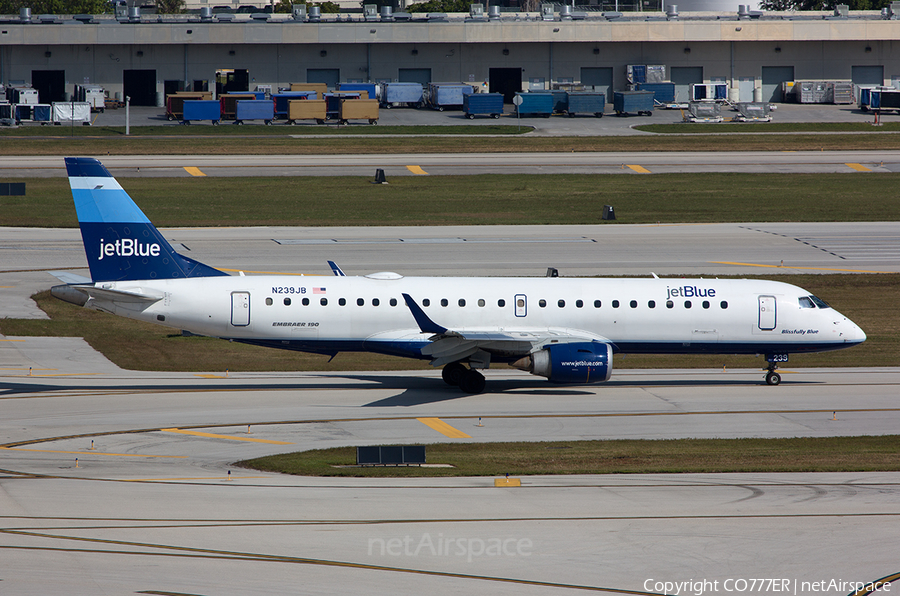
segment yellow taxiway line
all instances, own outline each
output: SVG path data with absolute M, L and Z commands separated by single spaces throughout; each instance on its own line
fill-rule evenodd
M 197 167 L 189 166 L 191 167 L 185 166 L 184 170 L 191 175 L 197 177 L 203 177 L 207 175 L 204 173 Z
M 108 453 L 96 451 L 75 451 L 53 450 L 44 450 L 4 447 L 0 447 L 0 450 L 5 450 L 29 452 L 46 453 L 72 454 L 79 455 L 98 455 L 116 457 L 135 457 L 158 458 L 187 458 L 187 456 L 159 455 L 133 454 Z
M 410 165 L 406 166 L 408 170 L 414 174 L 419 175 L 428 175 L 421 167 L 416 165 L 410 166 L 408 166 Z
M 855 273 L 873 273 L 877 274 L 888 273 L 892 273 L 885 271 L 862 270 L 854 269 L 833 268 L 813 267 L 801 267 L 785 265 L 776 265 L 760 264 L 737 262 L 711 261 L 708 263 L 742 266 L 765 268 L 804 270 L 829 271 Z
M 630 165 L 626 164 L 626 168 L 627 167 L 637 173 L 646 174 L 650 174 L 651 172 L 647 169 L 639 165 Z
M 175 433 L 201 437 L 251 442 L 280 445 L 289 445 L 293 443 L 280 441 L 242 437 L 230 435 L 225 435 L 206 433 L 195 431 L 182 430 L 177 428 L 170 428 L 168 429 L 160 429 L 162 432 Z
M 846 165 L 852 169 L 861 172 L 871 172 L 872 170 L 858 163 L 847 163 L 844 165 Z
M 471 436 L 455 428 L 438 418 L 417 418 L 418 421 L 446 436 L 450 438 L 471 438 Z

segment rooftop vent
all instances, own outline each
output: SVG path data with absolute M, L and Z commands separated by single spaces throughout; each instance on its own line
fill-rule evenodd
M 321 22 L 321 8 L 318 6 L 312 6 L 308 8 L 309 22 Z
M 208 22 L 212 20 L 212 8 L 207 6 L 200 9 L 200 17 L 202 22 Z
M 427 13 L 427 20 L 430 22 L 447 22 L 447 13 Z
M 20 21 L 25 22 L 30 22 L 32 17 L 31 12 L 31 8 L 27 7 L 21 7 L 19 11 L 19 17 Z
M 380 6 L 380 16 L 382 21 L 393 21 L 393 10 L 391 6 L 387 5 Z
M 292 4 L 292 18 L 297 21 L 305 21 L 307 14 L 307 9 L 306 4 Z
M 499 5 L 492 5 L 494 6 L 489 6 L 488 11 L 488 17 L 491 19 L 500 19 L 501 13 Z
M 666 15 L 667 19 L 675 19 L 679 17 L 678 9 L 678 5 L 674 4 L 666 5 Z
M 484 8 L 484 4 L 470 4 L 470 8 L 469 13 L 470 18 L 480 19 L 485 17 Z
M 132 6 L 128 8 L 128 20 L 132 22 L 139 22 L 141 18 L 140 6 Z
M 57 15 L 42 14 L 38 18 L 41 24 L 51 24 L 58 23 Z
M 233 21 L 235 17 L 235 15 L 231 13 L 222 13 L 216 15 L 217 21 L 222 22 L 227 22 L 229 23 Z
M 559 15 L 561 20 L 571 20 L 573 12 L 571 6 L 567 4 L 560 5 Z
M 553 4 L 541 4 L 541 16 L 542 20 L 547 21 L 551 21 L 555 20 L 553 9 Z
M 269 18 L 269 14 L 265 13 L 251 13 L 251 19 L 256 22 L 268 22 Z
M 84 24 L 87 24 L 95 22 L 92 15 L 84 14 L 73 15 L 73 20 L 77 21 Z
M 849 17 L 849 6 L 845 4 L 839 4 L 835 6 L 834 12 L 834 16 L 839 17 Z
M 366 21 L 377 21 L 379 17 L 378 16 L 378 4 L 366 4 L 364 7 L 364 15 Z
M 749 5 L 739 5 L 737 14 L 739 18 L 744 19 L 749 19 Z

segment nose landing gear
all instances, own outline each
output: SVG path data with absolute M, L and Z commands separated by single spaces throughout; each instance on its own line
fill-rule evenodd
M 776 372 L 777 364 L 788 361 L 788 354 L 774 354 L 770 355 L 767 355 L 767 363 L 768 361 L 767 373 L 765 377 L 766 383 L 771 386 L 775 386 L 780 384 L 782 379 L 780 374 Z

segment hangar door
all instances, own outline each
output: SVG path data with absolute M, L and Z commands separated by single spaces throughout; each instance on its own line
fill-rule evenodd
M 581 67 L 581 84 L 587 86 L 592 86 L 598 91 L 605 93 L 606 101 L 612 104 L 613 94 L 613 67 Z
M 400 68 L 398 72 L 398 81 L 400 82 L 419 83 L 426 87 L 431 81 L 431 68 Z
M 515 94 L 522 91 L 522 68 L 489 68 L 489 92 L 494 93 L 501 93 L 504 97 L 504 103 L 512 103 Z
M 673 67 L 670 68 L 670 80 L 675 86 L 675 98 L 676 102 L 685 103 L 691 100 L 690 85 L 696 83 L 703 83 L 703 66 L 681 67 Z
M 307 83 L 322 83 L 326 84 L 329 90 L 335 90 L 340 82 L 340 69 L 307 69 Z
M 130 97 L 130 104 L 134 106 L 157 106 L 156 77 L 156 70 L 123 70 L 123 88 L 124 96 Z
M 881 64 L 874 66 L 852 66 L 852 83 L 858 85 L 884 85 L 884 68 Z
M 763 66 L 761 70 L 762 100 L 766 102 L 774 102 L 779 103 L 784 101 L 782 85 L 784 81 L 794 81 L 794 66 Z
M 38 92 L 39 98 L 39 102 L 43 104 L 66 101 L 65 90 L 65 70 L 32 70 L 32 85 Z

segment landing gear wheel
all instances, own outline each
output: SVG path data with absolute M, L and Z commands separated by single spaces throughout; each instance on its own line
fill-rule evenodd
M 484 391 L 485 385 L 485 378 L 482 374 L 475 370 L 470 369 L 466 371 L 460 382 L 459 387 L 463 392 L 471 394 L 478 394 Z
M 774 371 L 769 371 L 766 376 L 766 383 L 771 386 L 775 386 L 780 384 L 781 380 L 780 374 Z
M 445 383 L 451 386 L 459 386 L 463 377 L 469 370 L 459 362 L 455 362 L 445 366 L 442 371 L 442 377 Z

